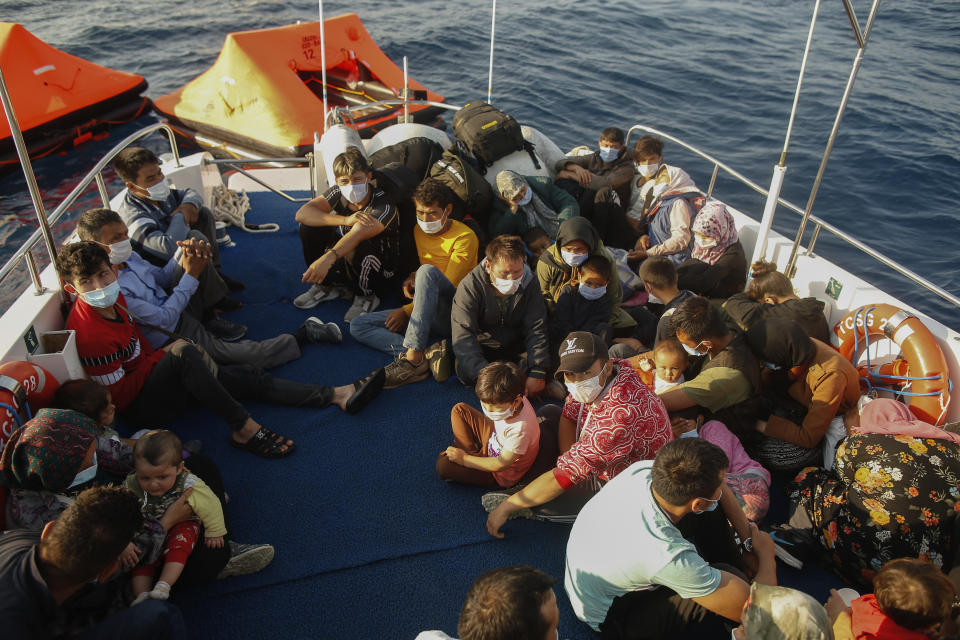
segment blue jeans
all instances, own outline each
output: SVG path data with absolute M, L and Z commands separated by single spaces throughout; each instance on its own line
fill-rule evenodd
M 404 335 L 392 332 L 385 327 L 384 323 L 391 310 L 387 310 L 363 314 L 352 321 L 350 327 L 351 335 L 358 341 L 370 347 L 391 355 L 397 355 L 409 349 L 424 351 L 429 345 L 430 335 L 449 337 L 451 333 L 450 314 L 453 296 L 456 290 L 440 269 L 431 265 L 423 265 L 416 271 L 414 290 L 413 309 Z

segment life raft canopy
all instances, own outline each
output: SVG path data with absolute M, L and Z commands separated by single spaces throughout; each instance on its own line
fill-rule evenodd
M 90 124 L 99 123 L 105 127 L 113 119 L 141 113 L 149 102 L 139 95 L 148 87 L 143 76 L 110 69 L 62 51 L 44 42 L 17 23 L 0 22 L 0 61 L 15 113 L 26 142 L 32 153 L 45 144 L 61 143 L 91 130 Z M 10 124 L 4 114 L 0 114 L 0 157 L 13 150 Z
M 322 72 L 319 21 L 273 28 L 229 33 L 218 58 L 211 68 L 178 90 L 155 100 L 155 108 L 176 126 L 268 155 L 302 155 L 312 149 L 314 132 L 323 133 Z M 403 88 L 403 71 L 380 50 L 356 14 L 352 13 L 324 20 L 329 107 L 350 106 L 399 97 Z M 398 107 L 379 107 L 353 116 L 348 125 L 355 126 L 365 138 L 396 121 Z M 438 108 L 424 105 L 410 105 L 410 112 L 418 122 L 437 118 Z M 409 78 L 410 89 L 419 97 L 436 102 L 444 98 Z

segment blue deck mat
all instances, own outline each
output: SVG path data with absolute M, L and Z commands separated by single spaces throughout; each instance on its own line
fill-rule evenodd
M 437 454 L 451 442 L 449 412 L 457 401 L 479 405 L 474 395 L 454 378 L 441 385 L 430 380 L 385 392 L 361 413 L 352 417 L 333 407 L 324 410 L 269 406 L 245 401 L 255 420 L 297 441 L 297 452 L 284 460 L 264 460 L 230 448 L 226 426 L 201 408 L 171 425 L 184 439 L 199 438 L 221 468 L 230 499 L 226 508 L 233 537 L 238 541 L 272 543 L 278 552 L 272 564 L 260 573 L 179 590 L 176 597 L 196 638 L 303 638 L 412 639 L 420 630 L 440 628 L 453 635 L 460 606 L 469 584 L 483 571 L 507 564 L 524 563 L 543 569 L 558 579 L 557 594 L 561 612 L 561 637 L 588 638 L 596 636 L 574 617 L 562 588 L 563 558 L 569 526 L 511 520 L 504 529 L 508 539 L 498 542 L 487 535 L 479 488 L 448 484 L 438 479 L 433 468 Z M 253 194 L 249 222 L 278 221 L 282 229 L 277 233 L 249 234 L 232 227 L 227 230 L 237 247 L 222 249 L 224 271 L 248 285 L 237 297 L 246 304 L 227 318 L 248 325 L 250 338 L 261 339 L 295 329 L 310 315 L 338 322 L 344 334 L 344 345 L 306 345 L 301 359 L 271 371 L 279 377 L 325 384 L 346 384 L 389 362 L 387 356 L 356 343 L 342 319 L 350 303 L 336 300 L 306 311 L 295 308 L 290 301 L 307 287 L 299 282 L 304 266 L 294 214 L 298 206 L 269 195 Z M 781 581 L 825 599 L 828 588 L 840 582 L 814 567 L 801 573 L 781 568 Z

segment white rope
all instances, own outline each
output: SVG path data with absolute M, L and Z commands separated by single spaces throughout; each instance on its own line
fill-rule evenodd
M 239 193 L 229 189 L 222 185 L 217 185 L 213 191 L 213 210 L 216 220 L 224 222 L 228 225 L 235 226 L 249 233 L 264 233 L 280 231 L 278 223 L 246 224 L 245 215 L 250 209 L 250 202 L 245 190 Z

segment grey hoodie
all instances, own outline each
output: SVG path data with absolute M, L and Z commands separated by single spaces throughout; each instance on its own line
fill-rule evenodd
M 474 384 L 480 371 L 489 363 L 483 350 L 506 350 L 518 355 L 525 351 L 527 355 L 528 373 L 532 378 L 545 378 L 550 364 L 550 358 L 546 324 L 546 309 L 538 281 L 526 265 L 517 293 L 502 297 L 490 281 L 486 268 L 486 257 L 460 282 L 453 300 L 451 319 L 453 348 L 457 363 L 457 374 L 465 384 Z

